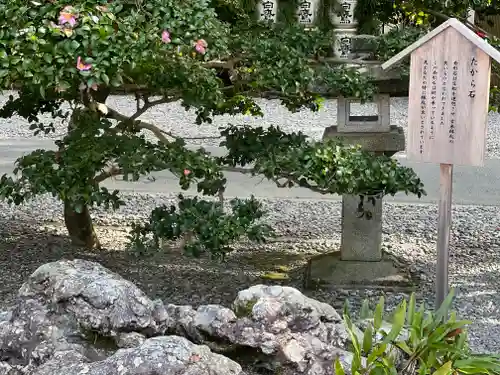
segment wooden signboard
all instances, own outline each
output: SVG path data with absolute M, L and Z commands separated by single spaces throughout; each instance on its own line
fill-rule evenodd
M 407 153 L 408 157 L 416 161 L 461 165 L 482 166 L 484 162 L 486 130 L 488 109 L 490 66 L 490 57 L 452 28 L 448 28 L 417 50 L 411 56 L 411 64 L 408 117 L 409 125 Z
M 382 69 L 389 69 L 411 53 L 409 98 L 407 155 L 410 160 L 440 163 L 440 200 L 439 204 L 437 278 L 436 283 L 436 302 L 439 306 L 448 293 L 448 251 L 451 221 L 452 183 L 453 164 L 462 165 L 480 166 L 484 164 L 486 130 L 489 104 L 489 93 L 491 64 L 490 57 L 500 63 L 500 52 L 489 44 L 457 19 L 450 19 L 383 64 Z

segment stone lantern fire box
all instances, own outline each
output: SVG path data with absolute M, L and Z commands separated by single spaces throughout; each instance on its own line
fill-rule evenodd
M 351 103 L 358 103 L 360 100 L 346 98 L 342 97 L 338 98 L 337 123 L 337 131 L 342 133 L 359 132 L 390 132 L 390 96 L 382 94 L 377 96 L 374 102 L 377 108 L 377 113 L 367 114 L 369 115 L 353 115 L 351 109 Z
M 306 287 L 313 283 L 327 284 L 334 287 L 348 287 L 393 285 L 404 286 L 411 285 L 411 277 L 395 267 L 392 260 L 387 258 L 382 251 L 382 199 L 376 197 L 374 205 L 365 199 L 364 207 L 372 213 L 371 218 L 361 217 L 358 211 L 360 196 L 342 195 L 342 230 L 340 252 L 325 254 L 310 260 L 306 268 L 305 281 Z M 337 124 L 325 129 L 323 139 L 336 139 L 346 144 L 361 145 L 362 149 L 378 154 L 384 154 L 390 156 L 405 149 L 405 138 L 403 128 L 390 124 L 390 94 L 379 94 L 373 98 L 372 104 L 377 109 L 372 113 L 353 113 L 353 105 L 358 104 L 359 100 L 352 98 L 339 97 L 337 103 Z

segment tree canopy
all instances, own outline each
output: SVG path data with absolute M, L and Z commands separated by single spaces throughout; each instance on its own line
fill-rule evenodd
M 111 192 L 99 185 L 107 178 L 119 176 L 135 180 L 154 171 L 168 170 L 177 176 L 183 190 L 196 183 L 199 193 L 222 197 L 227 182 L 223 172 L 228 169 L 263 175 L 283 187 L 299 185 L 324 194 L 354 194 L 371 197 L 401 192 L 423 195 L 423 185 L 415 173 L 387 156 L 375 156 L 356 147 L 343 145 L 333 141 L 313 142 L 300 133 L 284 134 L 277 124 L 267 129 L 230 126 L 221 133 L 222 146 L 227 148 L 227 156 L 215 157 L 202 150 L 192 151 L 185 148 L 185 140 L 141 120 L 140 116 L 156 105 L 178 101 L 187 109 L 195 109 L 198 127 L 222 114 L 263 115 L 256 97 L 279 99 L 289 110 L 319 110 L 324 96 L 342 95 L 367 100 L 378 90 L 375 79 L 361 70 L 339 64 L 331 54 L 335 31 L 328 17 L 339 6 L 331 0 L 322 0 L 317 26 L 305 29 L 297 23 L 294 11 L 298 1 L 281 1 L 285 5 L 275 24 L 261 22 L 255 18 L 256 1 L 246 0 L 112 0 L 80 0 L 70 3 L 60 0 L 10 0 L 0 3 L 0 19 L 9 21 L 0 23 L 0 89 L 18 90 L 0 110 L 0 117 L 19 115 L 30 121 L 34 133 L 53 131 L 53 123 L 41 120 L 40 115 L 49 113 L 53 119 L 67 121 L 68 133 L 56 142 L 58 151 L 38 150 L 17 160 L 15 176 L 3 176 L 0 183 L 0 195 L 12 203 L 19 204 L 37 194 L 49 193 L 64 201 L 66 225 L 73 240 L 90 247 L 98 246 L 88 208 L 94 205 L 117 207 L 123 204 L 117 191 Z M 263 240 L 255 233 L 271 233 L 254 221 L 262 216 L 260 204 L 254 200 L 231 202 L 232 213 L 224 213 L 221 203 L 181 198 L 179 206 L 158 208 L 147 225 L 136 225 L 134 241 L 151 232 L 155 237 L 184 238 L 194 253 L 207 249 L 218 252 L 241 235 Z M 408 26 L 404 39 L 395 32 L 377 39 L 376 56 L 383 57 L 397 52 L 413 41 L 435 20 L 451 14 L 463 14 L 470 4 L 465 0 L 451 1 L 445 9 L 439 1 L 393 1 L 359 0 L 357 15 L 361 27 L 369 28 L 374 18 L 387 23 L 404 17 Z M 137 107 L 134 115 L 128 116 L 107 105 L 107 97 L 118 92 L 125 92 L 136 97 Z M 194 220 L 194 212 L 203 213 L 204 220 Z M 144 132 L 153 134 L 157 141 L 149 141 Z M 360 214 L 367 212 L 361 203 Z M 249 170 L 237 169 L 250 164 Z

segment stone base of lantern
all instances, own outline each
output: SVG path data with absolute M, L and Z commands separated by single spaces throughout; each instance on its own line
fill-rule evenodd
M 323 254 L 309 259 L 305 269 L 304 278 L 304 288 L 311 289 L 321 288 L 349 290 L 350 289 L 368 289 L 398 291 L 408 293 L 416 290 L 418 283 L 418 276 L 411 273 L 406 265 L 399 264 L 385 254 L 379 262 L 347 261 L 341 259 L 341 252 L 337 251 L 331 253 Z
M 382 153 L 388 156 L 392 156 L 396 153 L 405 149 L 405 138 L 403 128 L 397 126 L 391 125 L 389 132 L 374 132 L 370 133 L 366 132 L 339 132 L 336 125 L 325 129 L 323 136 L 323 140 L 330 139 L 336 139 L 346 144 L 353 145 L 360 145 L 364 150 L 378 153 Z

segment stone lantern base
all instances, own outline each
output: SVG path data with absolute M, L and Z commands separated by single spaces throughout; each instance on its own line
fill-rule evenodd
M 398 264 L 386 254 L 383 255 L 381 260 L 377 262 L 355 261 L 346 261 L 341 259 L 341 251 L 333 252 L 319 255 L 309 259 L 305 269 L 304 278 L 304 288 L 309 289 L 314 289 L 323 287 L 335 290 L 364 289 L 377 289 L 397 291 L 408 293 L 416 290 L 418 283 L 418 276 L 411 273 L 408 266 L 403 264 Z

